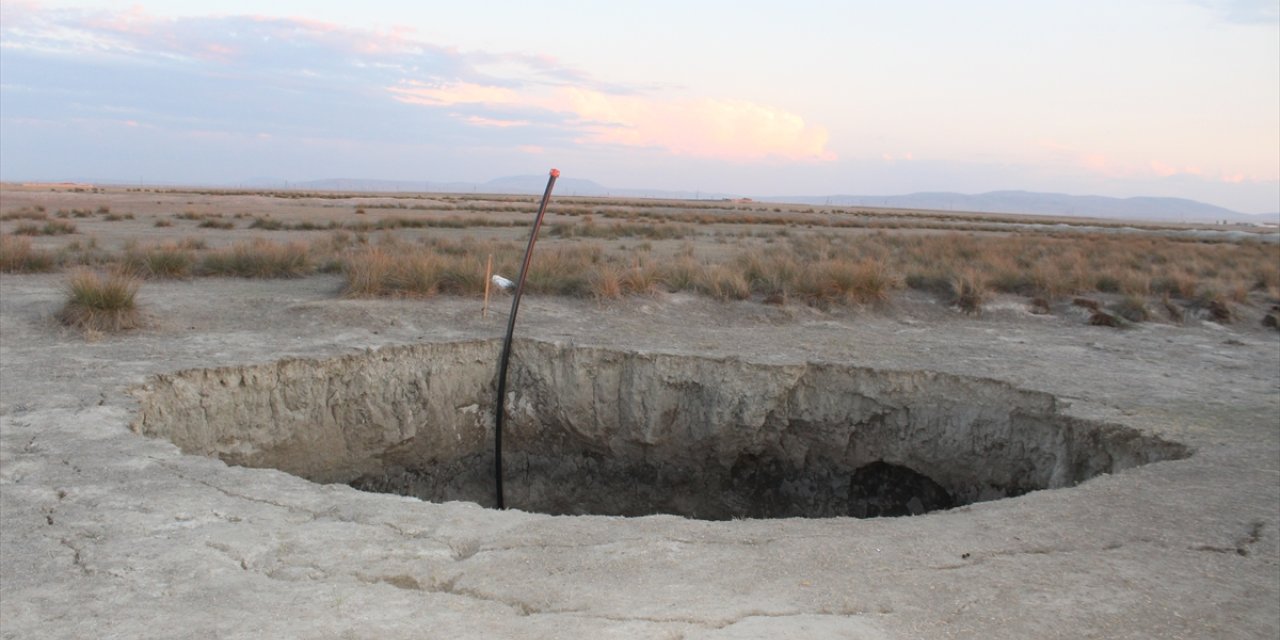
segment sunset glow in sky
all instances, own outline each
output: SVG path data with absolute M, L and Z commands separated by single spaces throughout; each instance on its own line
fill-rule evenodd
M 873 2 L 594 2 L 555 0 L 528 3 L 251 1 L 81 2 L 3 0 L 0 22 L 0 179 L 234 183 L 263 176 L 293 181 L 336 177 L 428 181 L 482 181 L 506 175 L 543 173 L 550 167 L 613 187 L 694 190 L 768 196 L 1021 189 L 1095 195 L 1188 197 L 1247 212 L 1280 211 L 1280 3 L 1275 0 L 1013 0 Z

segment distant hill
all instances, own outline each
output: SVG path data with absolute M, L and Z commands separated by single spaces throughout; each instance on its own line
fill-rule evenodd
M 763 197 L 754 199 L 761 202 L 840 206 L 940 210 L 946 211 L 1070 216 L 1166 222 L 1226 222 L 1245 224 L 1280 224 L 1280 214 L 1247 214 L 1189 199 L 1150 197 L 1119 198 L 1019 191 L 995 191 L 979 194 L 966 194 L 950 192 L 922 192 L 903 195 L 878 196 L 836 195 Z M 483 183 L 379 180 L 373 179 L 330 179 L 291 183 L 265 178 L 246 181 L 247 186 L 320 190 L 356 191 L 383 191 L 522 194 L 541 194 L 548 178 L 542 175 L 522 175 L 497 178 Z M 565 196 L 582 196 L 710 200 L 740 197 L 745 194 L 612 188 L 587 179 L 565 177 L 557 181 L 556 193 Z
M 974 212 L 1035 214 L 1125 219 L 1138 221 L 1199 222 L 1227 221 L 1234 223 L 1280 222 L 1280 214 L 1246 214 L 1193 200 L 1178 198 L 1140 197 L 1120 198 L 1020 191 L 996 191 L 974 195 L 948 192 L 925 192 L 894 196 L 868 196 L 838 195 L 821 197 L 805 196 L 765 198 L 765 201 L 856 206 L 965 211 Z
M 501 177 L 481 183 L 467 182 L 402 181 L 369 179 L 328 179 L 300 182 L 288 182 L 266 178 L 260 178 L 243 182 L 242 186 L 257 188 L 286 188 L 325 191 L 389 191 L 412 192 L 521 194 L 540 194 L 544 191 L 548 178 L 545 174 Z M 592 180 L 566 177 L 558 179 L 555 191 L 557 195 L 592 197 L 622 197 L 672 199 L 718 199 L 740 196 L 736 194 L 646 189 L 631 189 L 606 187 Z

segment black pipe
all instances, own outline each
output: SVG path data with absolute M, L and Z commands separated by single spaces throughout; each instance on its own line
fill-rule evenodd
M 521 269 L 516 284 L 499 366 L 497 390 L 494 448 L 495 456 L 494 464 L 496 507 L 505 510 L 503 482 L 502 455 L 502 437 L 505 412 L 505 397 L 508 363 L 511 350 L 513 333 L 520 301 L 528 272 L 535 243 L 556 180 L 559 176 L 559 171 L 553 168 L 550 172 L 549 180 L 534 222 Z

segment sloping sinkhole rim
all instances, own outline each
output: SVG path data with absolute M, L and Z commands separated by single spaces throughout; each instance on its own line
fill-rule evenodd
M 599 358 L 595 365 L 604 366 L 623 361 L 659 368 L 673 363 L 686 366 L 692 377 L 702 366 L 716 372 L 741 369 L 742 380 L 749 381 L 753 375 L 780 375 L 792 370 L 805 377 L 815 371 L 862 380 L 888 380 L 896 376 L 929 383 L 925 387 L 912 388 L 906 398 L 910 402 L 932 399 L 932 393 L 945 398 L 946 385 L 969 386 L 1010 395 L 1010 401 L 997 407 L 1010 415 L 1042 402 L 1045 408 L 1036 419 L 1050 420 L 1072 438 L 1101 439 L 1101 451 L 1110 465 L 1123 464 L 1119 468 L 1096 471 L 1063 486 L 1030 486 L 1011 495 L 960 501 L 954 506 L 1018 496 L 1050 488 L 1070 488 L 1099 475 L 1116 473 L 1125 469 L 1161 461 L 1184 459 L 1196 453 L 1194 449 L 1151 430 L 1144 430 L 1122 422 L 1104 421 L 1081 416 L 1069 410 L 1072 404 L 1049 392 L 1020 387 L 1010 382 L 989 376 L 974 376 L 927 369 L 888 369 L 820 359 L 745 358 L 735 355 L 700 354 L 656 349 L 628 349 L 611 346 L 524 338 L 515 342 L 516 362 L 536 361 L 538 353 L 563 354 L 569 360 Z M 494 338 L 456 341 L 431 341 L 380 346 L 351 353 L 312 357 L 288 357 L 255 364 L 237 364 L 206 368 L 192 368 L 154 376 L 130 390 L 142 403 L 132 427 L 139 433 L 145 432 L 146 402 L 158 396 L 157 382 L 187 378 L 220 378 L 225 388 L 227 376 L 239 377 L 242 388 L 250 373 L 280 371 L 294 366 L 322 372 L 326 367 L 354 363 L 353 371 L 373 369 L 378 361 L 387 362 L 399 358 L 429 369 L 435 363 L 419 359 L 442 353 L 466 353 L 468 349 L 478 350 L 481 356 L 495 355 L 500 341 Z M 171 434 L 149 433 L 169 439 L 185 451 L 218 458 L 231 465 L 272 467 L 318 484 L 333 483 L 273 464 L 246 464 L 229 459 L 226 451 L 190 451 Z M 466 363 L 483 372 L 487 382 L 488 405 L 492 405 L 492 380 L 496 375 L 496 358 L 475 357 Z M 492 433 L 492 407 L 476 408 L 483 417 L 490 444 Z M 486 508 L 480 501 L 445 497 L 421 498 L 425 501 L 440 503 L 453 501 L 470 502 Z M 872 401 L 893 400 L 893 392 L 874 394 L 859 397 Z M 845 516 L 838 514 L 829 516 L 798 515 L 766 516 L 770 519 L 793 517 L 816 519 Z M 1143 460 L 1117 463 L 1113 455 L 1142 455 Z M 510 506 L 531 513 L 547 513 L 543 510 L 516 503 Z M 907 460 L 879 459 L 913 468 Z M 519 394 L 519 376 L 510 393 Z M 1081 437 L 1070 431 L 1084 426 Z M 545 367 L 559 366 L 553 359 Z M 861 428 L 863 423 L 857 421 L 852 428 Z M 699 383 L 711 378 L 692 378 Z M 919 472 L 933 476 L 926 468 Z M 668 514 L 689 517 L 682 512 Z M 788 387 L 783 394 L 796 390 Z M 748 450 L 739 448 L 740 456 Z M 299 380 L 288 379 L 290 385 Z M 513 409 L 509 404 L 509 419 Z M 1124 447 L 1134 447 L 1133 453 Z

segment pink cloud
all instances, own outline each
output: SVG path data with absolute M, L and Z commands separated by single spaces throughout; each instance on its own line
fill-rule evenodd
M 530 124 L 527 120 L 512 120 L 489 118 L 475 115 L 465 117 L 465 121 L 472 125 L 486 127 L 504 128 L 526 126 Z
M 527 99 L 511 89 L 463 82 L 451 83 L 438 86 L 431 86 L 417 81 L 407 81 L 388 89 L 395 98 L 404 102 L 432 106 L 448 106 L 474 104 L 480 104 L 500 106 L 515 105 Z
M 616 95 L 580 87 L 561 87 L 520 91 L 503 87 L 466 83 L 432 86 L 410 82 L 388 88 L 399 101 L 430 106 L 475 105 L 479 106 L 532 108 L 567 115 L 577 120 L 580 142 L 663 149 L 672 154 L 742 161 L 780 159 L 792 161 L 831 161 L 837 156 L 826 148 L 828 134 L 824 128 L 807 124 L 802 117 L 778 108 L 746 101 L 707 98 L 687 99 L 669 99 L 632 95 Z

